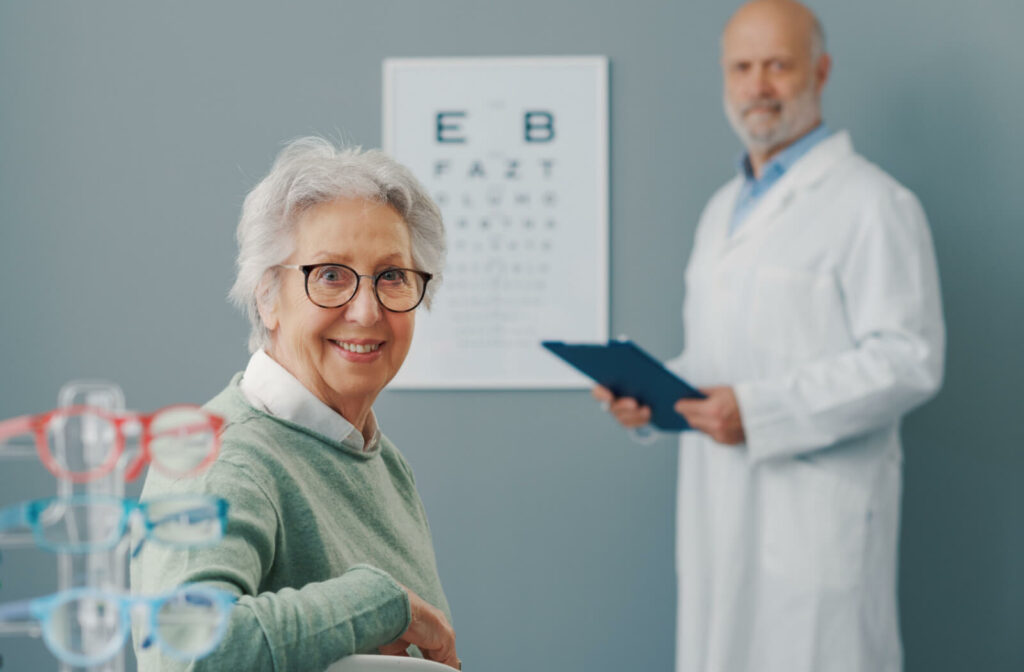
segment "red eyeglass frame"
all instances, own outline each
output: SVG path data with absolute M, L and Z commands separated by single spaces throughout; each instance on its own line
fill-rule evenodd
M 85 405 L 78 405 L 55 409 L 41 414 L 21 416 L 0 422 L 0 442 L 22 434 L 33 434 L 40 460 L 49 471 L 59 478 L 79 483 L 92 481 L 113 471 L 125 448 L 124 424 L 137 421 L 141 426 L 140 453 L 125 470 L 125 481 L 132 481 L 137 478 L 146 464 L 150 463 L 163 474 L 174 477 L 186 477 L 202 471 L 216 459 L 220 448 L 220 435 L 225 422 L 223 418 L 193 404 L 173 404 L 149 413 L 121 412 L 117 413 Z M 88 471 L 74 472 L 64 469 L 51 453 L 47 436 L 47 428 L 50 422 L 56 419 L 85 414 L 95 415 L 111 423 L 115 430 L 115 446 L 104 463 Z M 212 430 L 212 444 L 209 453 L 199 465 L 185 472 L 177 473 L 164 468 L 159 461 L 153 461 L 150 446 L 154 436 L 151 430 L 153 419 L 160 414 L 179 409 L 193 411 L 205 416 L 206 422 L 201 425 L 186 426 L 180 429 L 191 432 Z

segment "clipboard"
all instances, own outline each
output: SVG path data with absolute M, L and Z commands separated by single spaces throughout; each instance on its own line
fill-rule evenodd
M 658 360 L 629 340 L 610 340 L 607 344 L 593 343 L 568 343 L 560 341 L 542 341 L 541 345 L 601 385 L 611 390 L 616 397 L 633 397 L 641 404 L 651 407 L 651 423 L 661 431 L 683 431 L 691 428 L 683 416 L 675 412 L 674 405 L 680 398 L 692 398 L 703 399 L 705 395 L 664 367 Z

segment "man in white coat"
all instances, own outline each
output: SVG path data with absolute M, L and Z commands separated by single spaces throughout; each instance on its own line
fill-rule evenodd
M 944 329 L 933 245 L 923 210 L 913 194 L 855 152 L 847 132 L 832 133 L 822 124 L 820 98 L 831 68 L 819 22 L 807 8 L 791 0 L 756 0 L 741 7 L 726 25 L 722 40 L 725 110 L 747 151 L 739 175 L 715 193 L 701 216 L 685 277 L 684 350 L 669 366 L 703 389 L 708 399 L 679 401 L 676 408 L 697 431 L 683 432 L 680 451 L 677 528 L 678 605 L 677 672 L 897 672 L 903 668 L 896 597 L 897 547 L 902 477 L 901 417 L 939 390 L 943 371 Z M 647 424 L 650 410 L 597 387 L 595 393 L 627 428 Z

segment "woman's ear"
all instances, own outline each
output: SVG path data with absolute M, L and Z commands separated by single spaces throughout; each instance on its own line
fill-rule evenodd
M 256 296 L 257 309 L 259 313 L 261 320 L 267 331 L 273 333 L 277 328 L 279 321 L 277 307 L 277 293 L 275 283 L 276 278 L 273 270 L 268 270 L 261 279 L 257 287 Z

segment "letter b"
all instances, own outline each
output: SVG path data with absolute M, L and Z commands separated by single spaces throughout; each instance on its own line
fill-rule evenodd
M 524 140 L 529 143 L 545 143 L 553 141 L 555 136 L 554 121 L 554 116 L 550 112 L 544 111 L 527 111 L 524 115 Z

